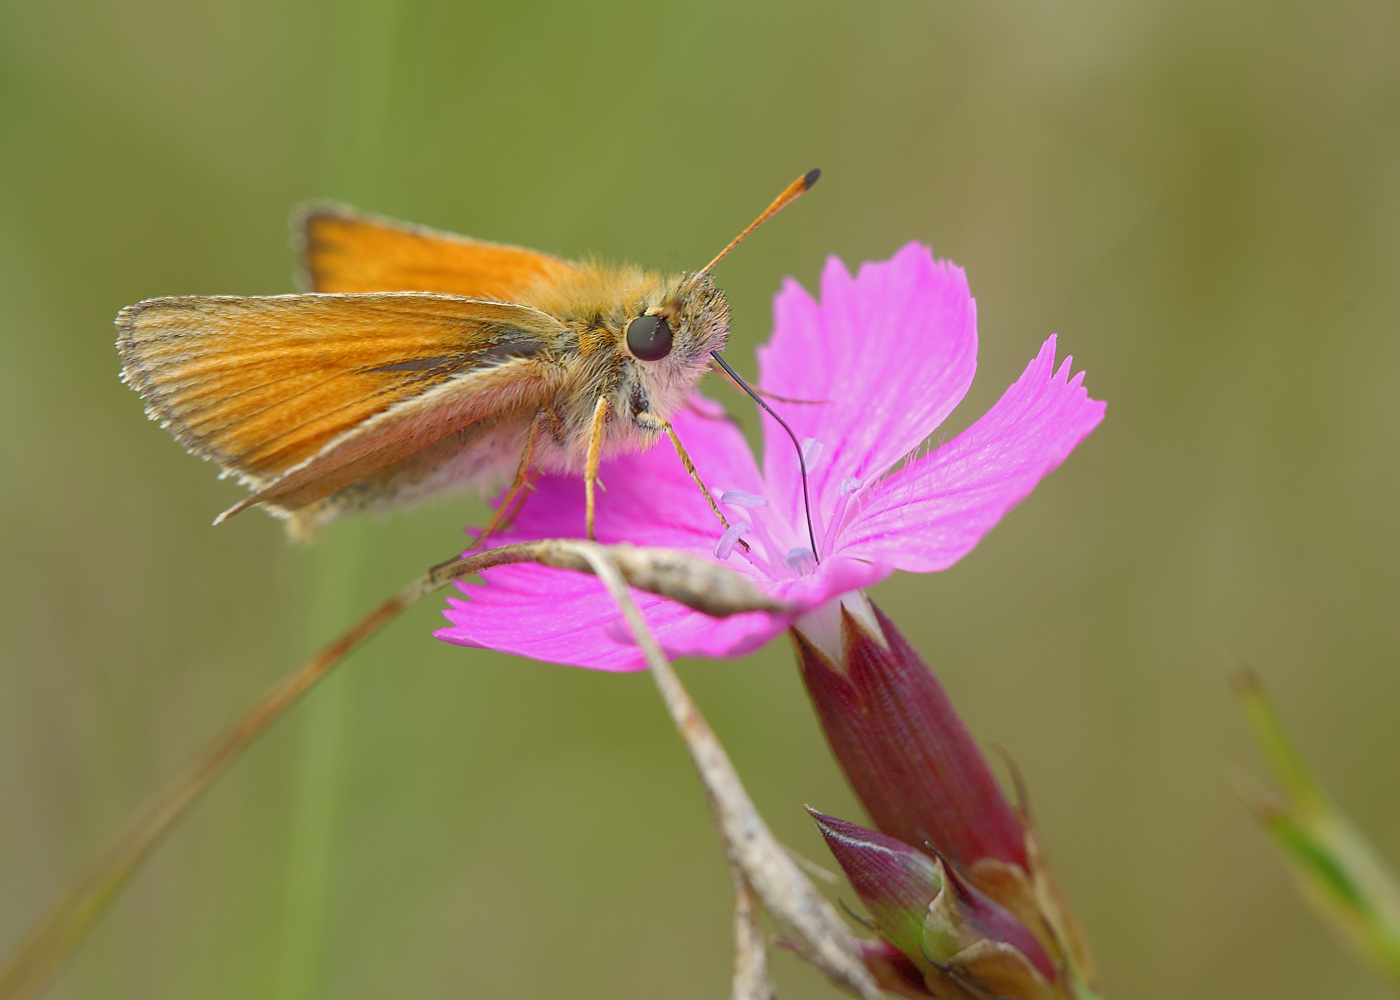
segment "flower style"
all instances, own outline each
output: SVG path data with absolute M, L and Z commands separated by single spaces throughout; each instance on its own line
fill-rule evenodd
M 734 526 L 724 533 L 673 452 L 664 445 L 603 463 L 596 528 L 599 541 L 663 546 L 711 556 L 756 578 L 792 611 L 747 613 L 719 621 L 643 593 L 637 602 L 669 656 L 734 656 L 756 649 L 805 614 L 815 635 L 823 609 L 833 614 L 840 595 L 872 585 L 898 569 L 925 573 L 947 568 L 964 555 L 1101 421 L 1105 404 L 1090 399 L 1067 359 L 1056 368 L 1053 335 L 998 402 L 966 431 L 934 449 L 918 451 L 965 395 L 976 369 L 976 309 L 963 271 L 912 242 L 886 262 L 863 264 L 855 278 L 832 256 L 822 274 L 820 303 L 790 278 L 775 299 L 775 334 L 759 354 L 762 391 L 781 398 L 773 403 L 803 442 L 813 523 L 808 533 L 798 460 L 783 429 L 764 417 L 764 464 L 761 471 L 741 434 L 713 403 L 697 395 L 672 423 Z M 533 566 L 510 566 L 483 573 L 485 584 L 458 584 L 471 600 L 449 599 L 448 626 L 435 633 L 446 641 L 605 670 L 638 670 L 644 663 L 614 605 L 595 578 Z M 583 483 L 578 476 L 543 476 L 514 525 L 498 543 L 576 535 L 583 523 Z

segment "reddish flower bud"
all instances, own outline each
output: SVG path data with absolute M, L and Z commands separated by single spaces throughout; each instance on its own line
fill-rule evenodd
M 840 662 L 835 662 L 807 633 L 801 620 L 793 631 L 804 680 L 829 743 L 860 800 L 880 830 L 908 844 L 929 844 L 964 870 L 985 856 L 1024 868 L 1028 865 L 1022 823 L 1000 790 L 984 758 L 928 666 L 883 613 L 868 601 L 880 634 L 851 614 L 844 602 L 840 606 Z
M 931 857 L 894 838 L 812 811 L 813 817 L 856 892 L 871 913 L 875 928 L 918 969 L 932 995 L 1010 996 L 1030 1000 L 1055 996 L 1056 966 L 1033 934 L 1010 912 L 970 884 L 939 858 Z M 887 960 L 878 962 L 900 984 L 905 981 L 900 964 Z
M 852 870 L 829 833 L 828 842 L 871 911 L 882 934 L 916 965 L 946 951 L 950 943 L 981 941 L 980 952 L 961 955 L 966 975 L 973 957 L 981 964 L 973 977 L 999 996 L 1034 997 L 1048 980 L 1058 995 L 1081 995 L 1095 977 L 1087 946 L 1045 863 L 1033 829 L 1001 792 L 986 761 L 927 665 L 888 618 L 857 592 L 801 618 L 791 630 L 805 682 L 832 750 L 881 834 L 863 831 L 864 861 Z M 956 892 L 943 892 L 941 915 L 931 911 L 922 921 L 922 935 L 916 946 L 908 926 L 912 883 L 927 879 L 930 863 Z M 962 996 L 952 986 L 934 995 Z
M 940 866 L 931 858 L 894 838 L 815 811 L 808 809 L 856 893 L 870 911 L 875 925 L 882 935 L 906 955 L 918 956 L 923 948 L 924 924 L 931 902 L 944 890 L 945 878 Z

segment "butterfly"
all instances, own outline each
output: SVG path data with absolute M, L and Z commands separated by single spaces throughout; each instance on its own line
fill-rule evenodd
M 312 204 L 292 219 L 302 293 L 276 296 L 179 296 L 148 299 L 122 309 L 116 320 L 123 380 L 141 394 L 148 413 L 189 449 L 247 485 L 251 494 L 218 516 L 216 524 L 254 504 L 285 520 L 292 536 L 307 538 L 341 515 L 390 509 L 455 486 L 486 488 L 516 471 L 490 532 L 534 470 L 585 475 L 588 534 L 592 535 L 595 480 L 602 457 L 645 448 L 667 434 L 722 520 L 668 422 L 727 341 L 728 304 L 709 272 L 742 238 L 816 183 L 817 169 L 794 182 L 709 264 L 692 274 L 665 275 L 636 266 L 570 262 L 535 250 L 472 239 L 331 204 Z

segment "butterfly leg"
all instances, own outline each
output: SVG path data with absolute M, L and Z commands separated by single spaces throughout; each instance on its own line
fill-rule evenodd
M 533 491 L 540 474 L 539 468 L 531 468 L 527 479 L 516 498 L 512 507 L 503 519 L 499 530 L 507 530 L 513 526 L 516 519 L 521 512 L 529 494 Z
M 488 537 L 513 521 L 524 498 L 524 491 L 528 484 L 541 426 L 545 418 L 545 410 L 536 413 L 527 430 L 525 447 L 512 484 L 487 525 L 475 539 L 471 548 L 479 548 Z
M 669 422 L 651 413 L 644 412 L 636 415 L 635 421 L 638 425 L 648 429 L 666 432 L 685 470 L 699 488 L 710 508 L 725 530 L 729 530 L 730 524 L 720 510 L 710 491 L 706 486 L 672 426 Z M 748 545 L 741 539 L 738 543 L 747 551 Z
M 595 485 L 601 458 L 601 449 L 607 420 L 611 412 L 611 405 L 607 397 L 599 397 L 595 406 L 588 445 L 585 474 L 586 525 L 587 538 L 591 541 L 595 539 Z

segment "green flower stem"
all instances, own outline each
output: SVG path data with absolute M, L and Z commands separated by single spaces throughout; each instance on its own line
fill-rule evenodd
M 325 971 L 341 849 L 350 758 L 353 754 L 353 730 L 357 698 L 354 672 L 341 670 L 329 675 L 303 709 L 291 790 L 292 799 L 281 931 L 278 940 L 273 996 L 279 1000 L 304 1000 L 325 995 Z M 326 635 L 338 633 L 352 616 L 368 562 L 368 525 L 356 523 L 343 526 L 317 548 L 309 577 L 309 631 L 318 641 Z
M 353 757 L 356 699 L 355 674 L 343 670 L 324 682 L 319 693 L 305 708 L 293 786 L 283 920 L 272 996 L 278 1000 L 303 1000 L 324 996 L 327 953 L 331 939 L 350 761 Z M 330 101 L 326 159 L 327 194 L 380 208 L 391 103 L 397 6 L 394 0 L 352 0 L 343 7 L 338 50 L 341 56 Z M 308 625 L 313 643 L 342 629 L 359 605 L 370 564 L 371 526 L 355 521 L 341 526 L 318 545 L 310 583 L 312 608 Z

